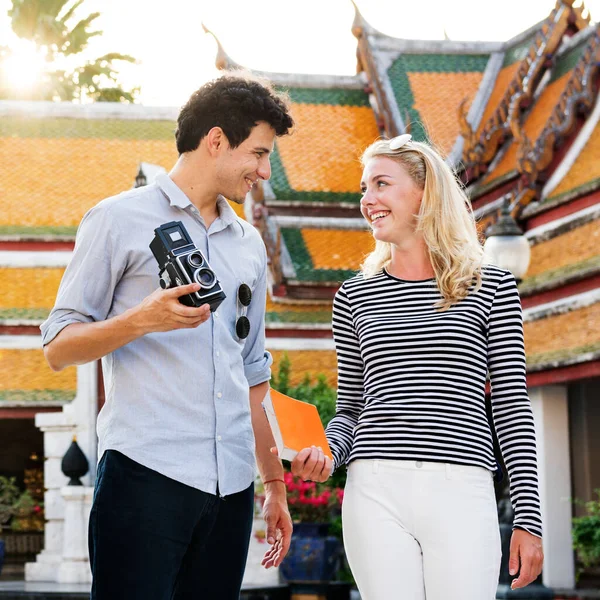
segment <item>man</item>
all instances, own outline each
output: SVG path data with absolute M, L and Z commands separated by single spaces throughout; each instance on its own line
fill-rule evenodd
M 230 73 L 198 89 L 180 111 L 175 134 L 179 158 L 169 175 L 158 176 L 155 183 L 104 200 L 85 215 L 78 231 L 74 253 L 60 286 L 55 306 L 42 328 L 45 358 L 54 370 L 102 358 L 107 400 L 98 418 L 99 457 L 94 503 L 90 518 L 90 558 L 93 575 L 92 600 L 238 599 L 248 550 L 254 507 L 253 481 L 257 462 L 266 490 L 264 513 L 270 546 L 262 565 L 279 566 L 289 547 L 292 525 L 288 511 L 281 462 L 268 451 L 274 443 L 260 403 L 267 392 L 272 359 L 264 347 L 264 318 L 267 282 L 267 262 L 264 244 L 254 228 L 236 216 L 224 197 L 241 204 L 257 180 L 270 178 L 270 157 L 276 136 L 287 134 L 293 123 L 284 100 L 262 82 Z M 180 220 L 216 275 L 227 297 L 212 314 L 207 303 L 197 308 L 181 304 L 179 297 L 201 289 L 197 282 L 165 290 L 159 288 L 159 267 L 149 247 L 158 226 Z M 251 326 L 247 337 L 235 330 L 241 315 L 247 317 Z M 253 294 L 249 305 L 237 296 L 244 283 Z

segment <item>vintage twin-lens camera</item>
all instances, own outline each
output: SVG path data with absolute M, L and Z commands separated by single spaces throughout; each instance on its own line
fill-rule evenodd
M 189 306 L 199 306 L 208 303 L 212 313 L 216 310 L 226 296 L 215 274 L 202 254 L 195 246 L 182 222 L 168 222 L 155 229 L 155 236 L 150 244 L 150 248 L 159 265 L 159 272 L 160 284 L 163 289 L 171 288 L 192 283 L 198 283 L 202 286 L 196 293 L 182 295 L 179 299 L 182 304 Z

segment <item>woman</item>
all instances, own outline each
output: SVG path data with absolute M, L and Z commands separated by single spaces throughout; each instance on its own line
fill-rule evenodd
M 343 284 L 336 295 L 333 310 L 333 328 L 338 360 L 338 397 L 336 415 L 326 429 L 334 464 L 317 448 L 305 448 L 292 463 L 292 472 L 306 479 L 324 481 L 339 465 L 349 464 L 343 511 L 343 530 L 347 556 L 363 600 L 490 600 L 496 597 L 501 553 L 493 477 L 495 467 L 491 427 L 485 412 L 486 377 L 489 371 L 494 425 L 510 479 L 511 498 L 515 512 L 509 567 L 515 588 L 526 586 L 540 574 L 543 560 L 533 415 L 527 394 L 521 307 L 515 280 L 510 272 L 491 266 L 482 266 L 482 250 L 468 201 L 459 182 L 437 152 L 407 135 L 375 142 L 363 153 L 361 212 L 371 227 L 377 246 L 364 262 L 361 273 Z

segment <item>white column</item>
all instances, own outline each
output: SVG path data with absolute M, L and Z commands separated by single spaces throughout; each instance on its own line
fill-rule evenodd
M 95 477 L 97 457 L 96 425 L 97 407 L 97 363 L 93 362 L 77 367 L 77 390 L 75 399 L 63 408 L 62 412 L 37 414 L 35 420 L 36 425 L 44 434 L 44 479 L 45 491 L 44 498 L 46 522 L 44 550 L 36 556 L 36 562 L 25 564 L 25 581 L 57 581 L 60 565 L 63 561 L 64 538 L 65 500 L 61 494 L 61 489 L 67 485 L 68 479 L 62 474 L 61 461 L 76 434 L 78 443 L 89 462 L 90 470 L 82 479 L 85 487 L 91 485 Z M 85 535 L 87 535 L 87 519 L 85 525 Z
M 57 571 L 62 560 L 63 544 L 64 510 L 64 502 L 60 492 L 61 488 L 68 483 L 68 478 L 64 476 L 61 470 L 61 462 L 63 457 L 70 445 L 76 428 L 74 424 L 62 413 L 38 413 L 35 419 L 35 424 L 44 434 L 44 484 L 45 488 L 44 505 L 46 522 L 44 530 L 45 534 L 44 550 L 38 554 L 34 563 L 27 563 L 25 567 L 25 581 L 56 581 Z
M 82 486 L 67 486 L 61 489 L 61 495 L 65 503 L 65 510 L 62 561 L 57 572 L 57 581 L 63 583 L 91 583 L 91 573 L 88 555 L 88 525 L 93 496 L 93 488 Z
M 571 528 L 572 511 L 569 430 L 567 387 L 563 385 L 550 385 L 533 388 L 529 391 L 534 415 L 536 429 L 541 503 L 544 533 L 543 538 L 543 548 L 545 557 L 543 575 L 543 583 L 550 588 L 575 588 L 574 556 L 572 547 Z

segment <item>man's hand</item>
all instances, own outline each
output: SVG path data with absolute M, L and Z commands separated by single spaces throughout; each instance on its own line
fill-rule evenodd
M 266 496 L 263 508 L 263 516 L 267 527 L 266 534 L 266 538 L 271 547 L 267 550 L 261 563 L 265 568 L 278 567 L 283 560 L 289 549 L 290 545 L 293 527 L 291 517 L 287 508 L 286 487 L 284 482 L 275 481 L 266 485 L 273 486 L 266 489 Z
M 165 290 L 158 289 L 148 296 L 136 307 L 132 311 L 131 318 L 139 329 L 144 333 L 165 332 L 179 329 L 194 328 L 208 320 L 210 316 L 210 308 L 208 304 L 197 307 L 185 306 L 179 302 L 179 297 L 188 294 L 198 291 L 200 287 L 198 283 L 194 283 Z
M 333 464 L 331 459 L 323 454 L 323 450 L 319 447 L 313 446 L 309 448 L 305 448 L 298 453 L 291 464 L 291 468 L 292 474 L 299 477 L 304 481 L 325 482 L 331 475 Z
M 521 588 L 526 586 L 537 578 L 542 571 L 543 559 L 542 539 L 522 529 L 515 529 L 512 534 L 510 548 L 509 571 L 510 575 L 515 575 L 519 572 L 518 578 L 514 579 L 511 585 L 511 589 Z

